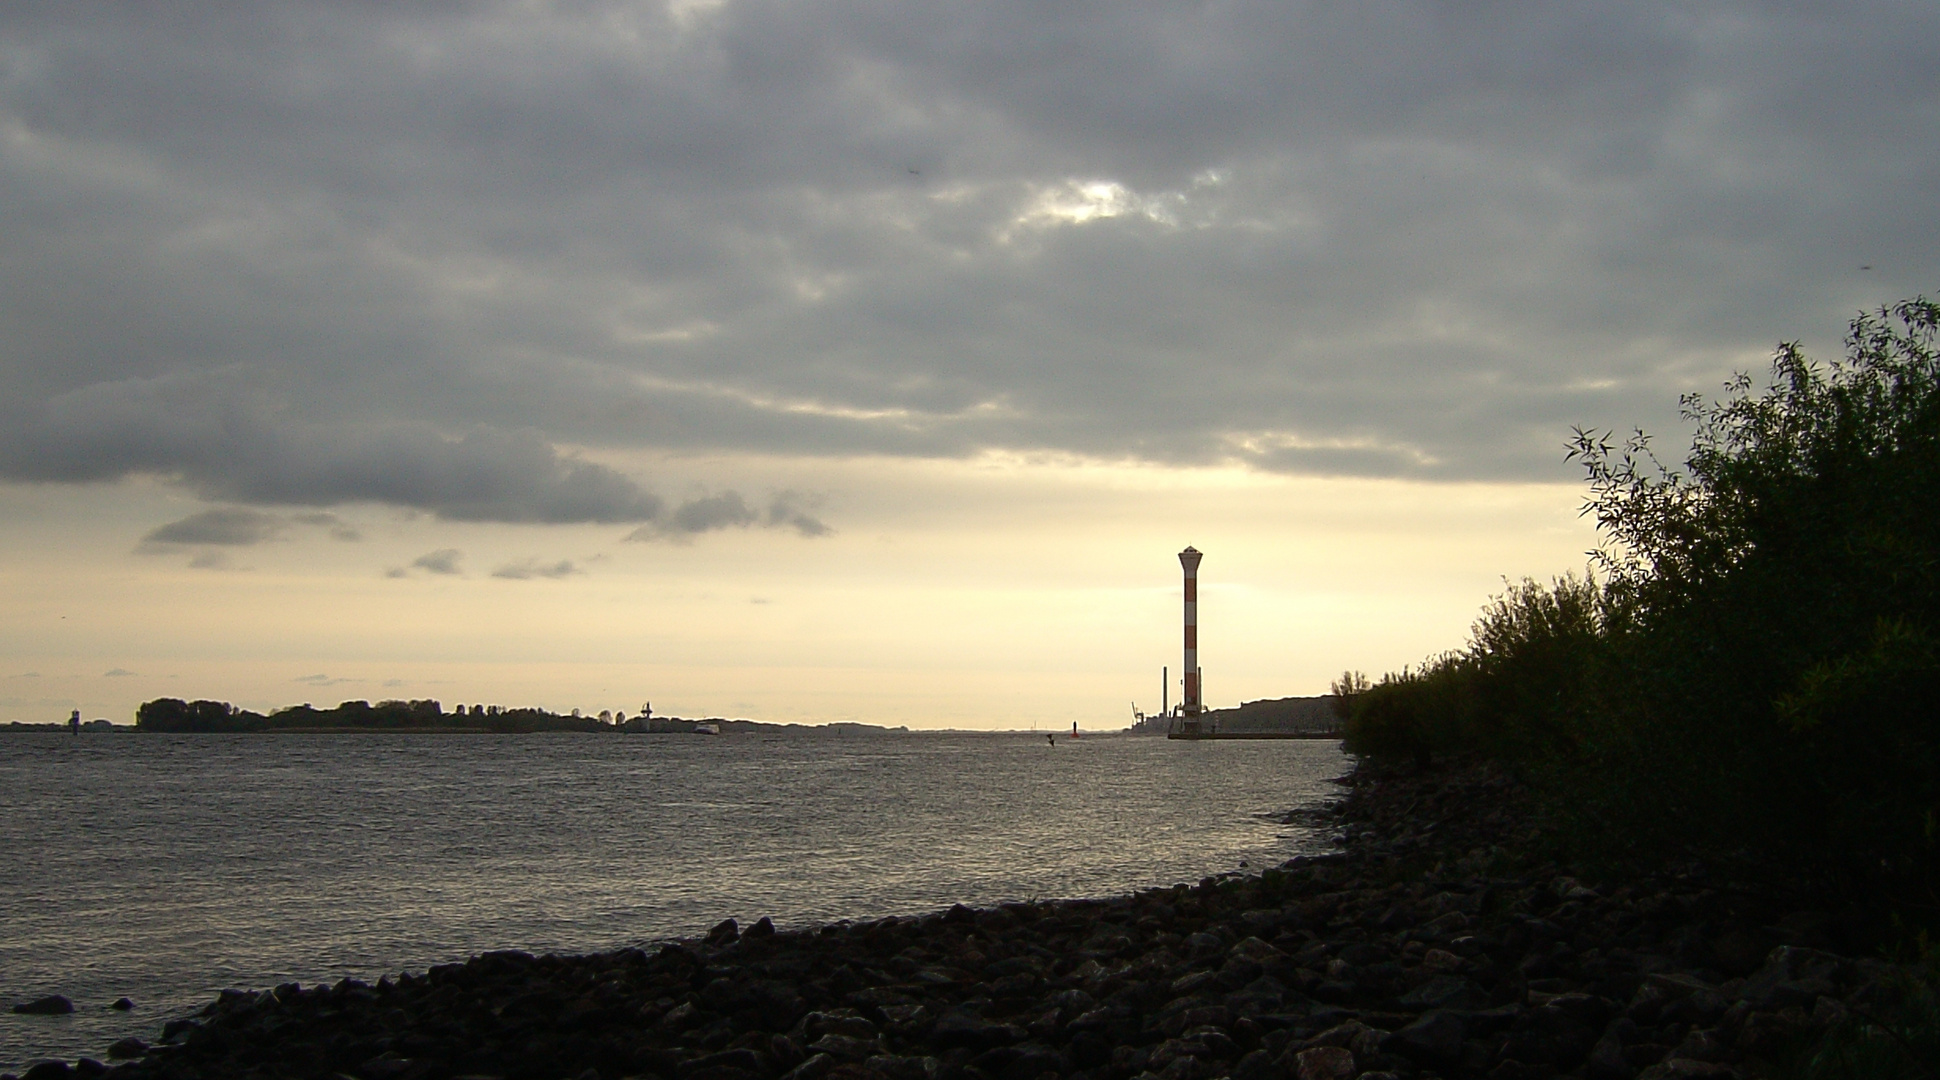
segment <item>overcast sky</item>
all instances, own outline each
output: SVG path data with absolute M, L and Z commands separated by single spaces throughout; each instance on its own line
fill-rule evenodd
M 281 704 L 306 698 L 512 695 L 557 708 L 659 694 L 689 710 L 917 723 L 993 715 L 965 702 L 1017 653 L 1016 624 L 1102 611 L 1097 594 L 1025 589 L 1007 621 L 978 622 L 996 587 L 970 566 L 1040 559 L 1047 575 L 1142 595 L 1138 632 L 1011 687 L 1023 720 L 1108 719 L 1171 652 L 1177 548 L 1206 548 L 1209 591 L 1227 551 L 1378 552 L 1410 586 L 1349 586 L 1337 560 L 1283 579 L 1227 561 L 1225 583 L 1262 590 L 1261 609 L 1383 613 L 1338 653 L 1313 655 L 1340 630 L 1261 617 L 1248 634 L 1285 637 L 1279 659 L 1225 660 L 1231 697 L 1319 692 L 1342 665 L 1380 670 L 1454 644 L 1493 580 L 1581 565 L 1578 474 L 1562 457 L 1571 426 L 1650 427 L 1678 450 L 1676 396 L 1763 366 L 1781 339 L 1831 359 L 1854 312 L 1933 289 L 1940 263 L 1931 222 L 1940 188 L 1940 10 L 1927 3 L 1308 3 L 1262 0 L 889 4 L 845 0 L 387 4 L 14 2 L 0 7 L 0 535 L 11 585 L 0 698 L 25 720 L 71 702 L 116 717 L 160 692 Z M 702 604 L 788 608 L 875 559 L 826 609 L 880 614 L 833 658 L 799 644 L 692 686 L 664 662 L 678 622 L 718 660 L 752 640 L 827 639 L 820 618 L 756 633 Z M 571 667 L 589 646 L 562 647 L 553 674 L 491 680 L 435 664 L 532 653 L 528 615 L 556 609 L 563 626 L 596 600 L 622 606 L 597 677 Z M 453 617 L 406 639 L 310 639 L 285 602 L 295 586 L 350 627 L 440 598 Z M 962 654 L 961 681 L 913 698 L 884 687 Z M 188 607 L 224 612 L 201 634 L 146 636 Z M 333 656 L 362 681 L 304 685 Z M 500 614 L 502 634 L 478 640 L 468 605 Z M 911 591 L 936 590 L 924 613 L 894 614 Z M 1481 519 L 1495 539 L 1448 541 Z M 1209 642 L 1208 695 L 1223 686 Z

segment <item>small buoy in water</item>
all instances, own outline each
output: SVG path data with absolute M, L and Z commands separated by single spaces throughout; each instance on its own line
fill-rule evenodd
M 1047 740 L 1050 745 L 1055 746 L 1055 735 L 1047 735 Z

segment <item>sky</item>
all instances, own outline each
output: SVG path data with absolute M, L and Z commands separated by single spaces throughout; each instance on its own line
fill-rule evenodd
M 1676 402 L 1766 366 L 1781 340 L 1834 360 L 1851 316 L 1939 283 L 1940 9 L 1926 3 L 1102 2 L 791 0 L 61 3 L 0 5 L 0 721 L 132 716 L 151 697 L 214 698 L 257 709 L 391 698 L 818 723 L 836 720 L 929 727 L 1121 727 L 1179 677 L 1179 548 L 1202 549 L 1200 657 L 1209 705 L 1318 692 L 1346 668 L 1380 674 L 1461 644 L 1476 612 L 1505 582 L 1581 569 L 1596 540 L 1566 443 L 1575 428 L 1652 431 L 1673 460 L 1689 442 Z

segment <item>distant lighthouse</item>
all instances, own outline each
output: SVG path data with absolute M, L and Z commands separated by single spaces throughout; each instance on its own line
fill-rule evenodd
M 1182 711 L 1187 723 L 1196 725 L 1197 718 L 1202 710 L 1200 670 L 1197 663 L 1196 575 L 1203 553 L 1189 546 L 1178 555 L 1184 574 L 1183 590 L 1184 644 L 1183 670 L 1184 688 Z

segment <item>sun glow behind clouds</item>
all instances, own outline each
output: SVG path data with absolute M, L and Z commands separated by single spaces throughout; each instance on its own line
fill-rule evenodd
M 792 461 L 746 457 L 616 462 L 676 494 L 684 476 L 760 489 L 761 477 L 820 495 L 833 535 L 806 540 L 787 530 L 731 530 L 690 545 L 622 543 L 623 529 L 599 526 L 529 527 L 442 522 L 369 507 L 337 510 L 363 539 L 343 543 L 316 529 L 290 529 L 235 552 L 228 569 L 192 569 L 193 547 L 171 555 L 134 554 L 139 537 L 193 509 L 164 487 L 140 483 L 91 492 L 87 520 L 63 544 L 39 534 L 46 489 L 0 488 L 7 558 L 0 576 L 18 614 L 0 634 L 12 670 L 42 673 L 0 709 L 0 722 L 65 716 L 55 699 L 125 722 L 139 702 L 156 696 L 215 697 L 262 709 L 319 697 L 298 679 L 329 671 L 331 698 L 422 697 L 593 710 L 653 704 L 657 712 L 807 722 L 847 720 L 929 727 L 1123 726 L 1130 701 L 1155 705 L 1160 665 L 1178 666 L 1178 570 L 1173 553 L 1190 543 L 1209 553 L 1201 575 L 1201 646 L 1210 703 L 1324 691 L 1328 678 L 1350 665 L 1378 673 L 1456 644 L 1499 579 L 1578 568 L 1591 541 L 1574 487 L 1293 479 L 1237 468 L 1191 469 L 993 454 L 968 461 Z M 385 575 L 437 552 L 452 572 Z M 573 570 L 495 575 L 507 566 Z
M 1144 195 L 1117 181 L 1105 179 L 1082 180 L 1068 179 L 1060 183 L 1036 186 L 1002 239 L 1011 239 L 1019 229 L 1038 229 L 1079 225 L 1132 215 L 1169 228 L 1201 223 L 1192 218 L 1197 209 L 1193 199 L 1223 184 L 1226 178 L 1218 170 L 1208 170 L 1195 177 L 1189 189 Z

